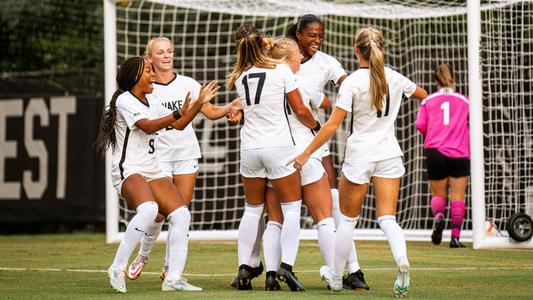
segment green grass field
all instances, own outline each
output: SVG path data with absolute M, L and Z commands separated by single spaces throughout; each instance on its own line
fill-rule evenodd
M 224 299 L 392 299 L 392 286 L 395 279 L 395 268 L 387 242 L 359 241 L 357 245 L 359 259 L 371 290 L 366 292 L 344 291 L 339 294 L 333 294 L 325 288 L 319 277 L 318 271 L 322 261 L 316 241 L 301 241 L 295 271 L 307 289 L 304 293 L 289 292 L 285 285 L 282 292 L 264 292 L 264 275 L 253 281 L 254 291 L 238 291 L 229 287 L 229 283 L 237 271 L 236 242 L 202 242 L 194 241 L 190 242 L 188 263 L 185 272 L 189 282 L 204 288 L 203 292 L 194 293 L 176 292 L 161 292 L 159 274 L 164 256 L 164 244 L 158 243 L 155 247 L 145 273 L 137 281 L 127 281 L 128 294 L 124 295 L 114 293 L 108 285 L 106 270 L 113 258 L 117 244 L 107 245 L 103 234 L 77 234 L 0 236 L 0 299 Z M 411 242 L 407 244 L 411 266 L 411 285 L 410 299 L 533 299 L 533 250 L 493 250 L 449 249 L 446 242 L 437 247 L 429 243 Z

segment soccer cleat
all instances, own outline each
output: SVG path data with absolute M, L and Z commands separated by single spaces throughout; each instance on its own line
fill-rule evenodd
M 268 271 L 266 275 L 265 286 L 265 290 L 268 291 L 277 291 L 281 290 L 281 287 L 277 279 L 276 278 L 276 272 L 274 271 Z
M 360 291 L 367 290 L 369 290 L 369 287 L 364 278 L 364 273 L 360 270 L 357 271 L 352 273 L 351 273 L 347 276 L 343 278 L 343 287 L 346 289 L 352 289 Z
M 458 237 L 452 237 L 449 246 L 451 248 L 466 248 L 466 246 L 465 246 L 460 242 Z
M 162 284 L 162 291 L 202 291 L 202 288 L 198 287 L 195 286 L 187 282 L 188 281 L 184 278 L 180 278 L 175 280 L 170 281 L 165 279 Z
M 395 297 L 400 298 L 407 296 L 410 286 L 409 265 L 406 258 L 403 258 L 397 270 L 397 278 L 394 284 L 394 293 Z
M 305 290 L 303 285 L 302 284 L 291 270 L 284 266 L 284 262 L 280 267 L 277 272 L 277 278 L 287 284 L 291 291 L 303 291 Z
M 162 269 L 161 274 L 160 272 L 160 277 L 162 281 L 164 281 L 167 275 L 169 267 L 168 266 L 164 266 Z
M 148 257 L 138 255 L 135 259 L 130 265 L 126 274 L 126 275 L 130 280 L 134 280 L 138 278 L 141 274 L 148 262 Z
M 335 280 L 335 276 L 334 276 L 332 268 L 326 265 L 325 265 L 320 268 L 320 274 L 322 281 L 326 282 L 328 289 L 330 289 L 334 292 L 338 292 L 342 291 L 343 287 L 342 280 Z
M 235 276 L 234 278 L 230 284 L 231 287 L 233 288 L 237 288 L 238 286 L 239 279 L 237 274 L 236 278 Z
M 247 265 L 243 264 L 244 265 L 239 266 L 238 277 L 237 275 L 238 281 L 237 289 L 242 290 L 252 290 L 251 279 L 252 281 L 252 270 L 253 268 Z
M 252 279 L 257 277 L 261 275 L 264 269 L 262 262 L 260 262 L 259 266 L 255 267 L 252 267 Z M 238 287 L 238 281 L 239 283 L 238 274 L 232 281 L 230 284 L 231 287 L 236 288 Z
M 435 219 L 434 223 L 434 227 L 433 232 L 431 237 L 433 245 L 438 245 L 441 243 L 442 239 L 442 233 L 444 229 L 445 225 L 445 222 L 441 215 L 439 217 Z
M 126 293 L 125 275 L 123 271 L 121 270 L 115 269 L 112 265 L 108 270 L 108 274 L 110 285 L 116 292 L 125 293 Z

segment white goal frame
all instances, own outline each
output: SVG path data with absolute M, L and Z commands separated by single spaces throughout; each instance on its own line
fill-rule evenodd
M 494 248 L 533 248 L 533 240 L 519 243 L 512 241 L 510 237 L 487 236 L 485 232 L 486 209 L 485 204 L 485 176 L 483 138 L 483 125 L 482 84 L 480 64 L 481 16 L 480 12 L 481 8 L 479 0 L 467 0 L 468 57 L 468 81 L 470 104 L 471 171 L 472 221 L 472 230 L 462 230 L 461 241 L 473 242 L 473 249 Z M 117 0 L 103 0 L 104 12 L 105 75 L 105 104 L 108 105 L 112 95 L 116 88 L 117 45 L 116 40 L 116 6 Z M 111 243 L 120 241 L 123 235 L 119 230 L 119 200 L 111 182 L 111 156 L 109 150 L 106 156 L 106 242 Z M 190 240 L 236 240 L 238 235 L 237 230 L 199 230 L 190 232 Z M 378 229 L 355 229 L 354 238 L 360 240 L 385 240 L 383 232 Z M 410 241 L 430 241 L 431 230 L 404 230 L 406 239 Z M 316 229 L 302 229 L 301 234 L 301 239 L 317 239 Z M 445 230 L 443 234 L 444 240 L 452 235 L 450 230 Z M 157 240 L 166 240 L 166 232 L 162 232 Z

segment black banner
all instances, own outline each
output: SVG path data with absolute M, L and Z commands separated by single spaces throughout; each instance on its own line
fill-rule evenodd
M 105 194 L 104 161 L 96 156 L 94 146 L 96 138 L 100 113 L 103 105 L 103 97 L 55 96 L 38 96 L 8 97 L 4 95 L 0 101 L 0 232 L 9 232 L 18 226 L 22 229 L 17 231 L 43 231 L 38 228 L 29 229 L 32 225 L 41 226 L 48 224 L 55 226 L 69 226 L 83 224 L 105 224 Z

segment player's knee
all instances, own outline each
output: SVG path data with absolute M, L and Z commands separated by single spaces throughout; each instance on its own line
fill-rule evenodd
M 188 229 L 191 219 L 191 215 L 189 210 L 188 210 L 187 206 L 181 206 L 169 215 L 169 220 L 171 224 L 171 226 L 178 226 L 180 225 L 187 226 Z
M 158 214 L 158 206 L 156 202 L 154 201 L 148 201 L 139 205 L 136 209 L 137 214 L 140 215 L 145 216 L 145 217 L 150 219 L 151 220 L 155 220 Z

